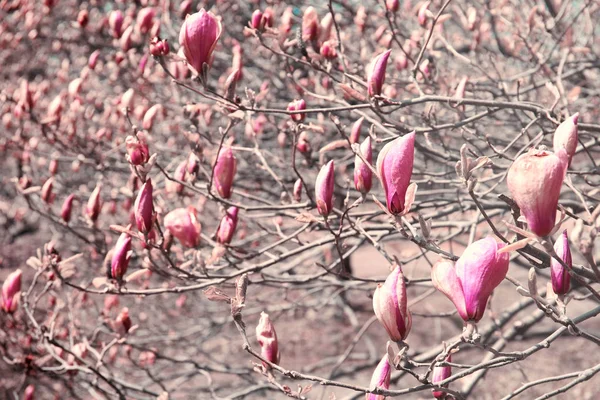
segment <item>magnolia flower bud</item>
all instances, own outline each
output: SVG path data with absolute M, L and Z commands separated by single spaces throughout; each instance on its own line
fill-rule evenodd
M 251 17 L 250 26 L 252 28 L 258 30 L 263 30 L 264 28 L 263 18 L 263 14 L 261 10 L 257 9 L 253 13 Z
M 136 28 L 140 33 L 144 34 L 150 31 L 153 25 L 153 19 L 155 15 L 155 10 L 151 7 L 145 7 L 140 10 L 137 15 L 136 22 Z
M 202 9 L 198 12 L 187 16 L 181 28 L 179 36 L 179 43 L 183 50 L 184 55 L 188 63 L 199 75 L 203 74 L 203 64 L 210 65 L 213 51 L 221 34 L 222 30 L 220 19 L 213 14 Z
M 396 12 L 399 10 L 399 0 L 386 0 L 386 6 L 387 10 L 388 10 L 395 13 Z
M 23 400 L 35 400 L 35 386 L 31 384 L 27 386 L 24 392 L 24 395 Z
M 237 160 L 235 157 L 231 148 L 227 146 L 221 149 L 217 158 L 216 164 L 214 168 L 213 177 L 215 187 L 219 195 L 224 198 L 227 199 L 231 197 L 232 190 L 232 186 L 237 169 Z
M 229 244 L 231 241 L 235 232 L 238 220 L 238 207 L 231 206 L 227 211 L 225 216 L 221 220 L 217 230 L 216 238 L 218 243 L 225 244 Z
M 42 200 L 43 201 L 48 204 L 52 204 L 54 199 L 53 188 L 53 186 L 54 178 L 50 177 L 52 178 L 47 179 L 43 185 L 42 187 L 40 196 Z
M 94 70 L 96 66 L 97 62 L 98 59 L 100 54 L 100 50 L 95 50 L 90 56 L 88 60 L 88 67 L 92 70 Z
M 310 143 L 307 137 L 306 132 L 302 132 L 299 136 L 296 145 L 296 149 L 301 153 L 307 156 L 309 156 L 312 150 Z
M 122 34 L 122 30 L 124 18 L 123 13 L 119 10 L 115 10 L 110 13 L 109 18 L 109 27 L 114 38 L 120 38 Z
M 554 293 L 561 295 L 565 294 L 569 291 L 570 285 L 570 277 L 569 270 L 563 267 L 563 265 L 552 257 L 551 262 L 551 282 Z M 567 230 L 564 231 L 556 241 L 554 245 L 554 249 L 559 258 L 570 268 L 572 267 L 572 258 L 568 239 Z
M 259 322 L 256 328 L 256 334 L 258 342 L 261 348 L 261 353 L 262 357 L 274 364 L 278 364 L 280 361 L 280 355 L 277 336 L 273 325 L 267 313 L 262 312 Z M 262 363 L 266 369 L 270 368 L 266 363 Z
M 197 155 L 193 153 L 190 153 L 188 157 L 186 168 L 187 173 L 191 175 L 195 175 L 198 173 L 200 165 L 200 161 Z
M 97 184 L 97 185 L 92 193 L 89 198 L 85 209 L 87 217 L 93 222 L 96 221 L 101 211 L 101 198 L 100 194 L 102 186 L 102 184 Z
M 435 384 L 444 380 L 451 376 L 452 372 L 450 366 L 440 366 L 436 365 L 433 370 L 432 379 L 432 383 Z M 447 393 L 443 391 L 433 389 L 432 392 L 433 396 L 437 399 L 444 399 Z M 451 355 L 448 355 L 444 362 L 451 362 Z M 443 386 L 447 388 L 447 385 Z
M 335 59 L 337 56 L 336 46 L 337 42 L 335 40 L 331 39 L 324 42 L 321 46 L 319 51 L 322 56 L 327 59 Z
M 398 71 L 402 71 L 408 67 L 408 59 L 406 55 L 402 52 L 396 56 L 394 61 L 395 63 L 396 68 Z
M 302 198 L 302 196 L 303 184 L 301 179 L 297 179 L 294 184 L 293 192 L 294 200 L 298 202 L 300 202 Z
M 391 373 L 391 365 L 390 365 L 387 353 L 381 359 L 373 373 L 370 383 L 369 388 L 371 389 L 380 388 L 385 390 L 389 389 Z M 383 395 L 378 395 L 371 393 L 367 393 L 364 400 L 383 400 L 387 397 Z
M 304 99 L 299 99 L 301 100 L 295 100 L 289 103 L 287 107 L 287 111 L 298 111 L 305 110 L 306 108 L 306 103 Z M 291 114 L 291 117 L 293 121 L 298 122 L 302 122 L 306 118 L 306 114 L 304 113 L 294 113 L 296 114 Z
M 167 214 L 164 219 L 164 225 L 171 235 L 176 238 L 185 246 L 191 248 L 195 248 L 200 244 L 201 236 L 201 225 L 196 216 L 197 210 L 191 206 L 187 208 L 179 208 L 172 211 Z
M 579 113 L 576 113 L 568 118 L 558 126 L 553 137 L 553 149 L 556 154 L 561 148 L 565 150 L 568 156 L 570 166 L 572 158 L 575 154 L 578 142 L 578 123 Z
M 407 307 L 407 300 L 406 287 L 401 268 L 398 264 L 387 278 L 384 284 L 378 284 L 373 297 L 373 307 L 377 318 L 387 331 L 388 335 L 392 341 L 397 342 L 403 341 L 408 335 L 410 331 L 412 323 L 412 317 L 410 312 Z
M 65 200 L 62 206 L 61 213 L 61 217 L 65 223 L 69 223 L 71 218 L 72 209 L 72 205 L 75 198 L 75 194 L 70 194 Z
M 355 188 L 364 195 L 370 191 L 372 184 L 372 172 L 368 165 L 364 163 L 362 159 L 357 155 L 355 157 L 354 180 Z M 371 140 L 370 136 L 368 136 L 361 145 L 360 148 L 360 152 L 365 160 L 370 164 L 372 164 L 372 157 Z
M 132 322 L 129 315 L 128 308 L 124 307 L 120 312 L 114 322 L 113 327 L 116 332 L 121 336 L 123 336 L 128 333 L 132 326 Z
M 132 238 L 125 232 L 120 235 L 114 248 L 111 263 L 111 267 L 110 276 L 114 279 L 120 281 L 126 272 L 127 270 L 131 255 L 131 244 Z
M 1 306 L 3 311 L 7 313 L 13 313 L 17 310 L 19 301 L 19 294 L 21 290 L 21 281 L 22 271 L 19 269 L 13 272 L 7 277 L 2 286 L 1 299 Z
M 149 159 L 149 151 L 148 146 L 142 134 L 138 133 L 138 137 L 131 136 L 127 136 L 126 141 L 126 149 L 128 157 L 129 162 L 133 165 L 141 165 L 146 163 Z
M 181 18 L 185 18 L 187 14 L 191 11 L 192 5 L 192 1 L 190 0 L 183 0 L 180 5 L 179 8 L 179 16 L 180 14 Z
M 362 117 L 356 121 L 353 125 L 349 139 L 349 140 L 351 144 L 358 143 L 360 138 L 361 129 L 365 118 L 363 117 Z
M 323 166 L 317 176 L 315 186 L 315 198 L 318 212 L 323 216 L 327 217 L 333 208 L 332 202 L 334 189 L 335 177 L 334 161 L 332 160 Z
M 428 17 L 428 8 L 431 2 L 432 1 L 425 1 L 421 6 L 418 11 L 417 18 L 418 16 L 418 23 L 423 27 L 425 27 L 427 23 Z
M 316 41 L 319 37 L 319 29 L 320 31 L 319 18 L 317 12 L 315 8 L 310 5 L 305 11 L 302 18 L 302 41 Z
M 519 156 L 510 168 L 507 177 L 507 186 L 514 200 L 520 208 L 521 212 L 526 219 L 530 230 L 538 236 L 542 237 L 550 234 L 555 224 L 556 212 L 561 188 L 566 172 L 568 164 L 568 156 L 565 150 L 560 148 L 557 154 L 542 150 L 530 149 L 527 153 Z
M 145 114 L 144 114 L 142 126 L 144 130 L 151 130 L 153 126 L 156 116 L 162 111 L 163 107 L 161 104 L 155 104 L 147 110 Z
M 136 224 L 139 231 L 144 233 L 148 233 L 152 230 L 153 224 L 153 189 L 151 179 L 148 179 L 144 184 L 139 192 L 134 205 L 135 219 Z
M 386 68 L 389 57 L 391 53 L 391 49 L 381 54 L 374 59 L 371 63 L 368 69 L 367 79 L 368 89 L 368 95 L 371 97 L 381 95 L 382 88 L 384 83 L 385 79 Z
M 477 322 L 483 317 L 489 296 L 493 291 L 505 278 L 509 268 L 509 252 L 498 254 L 498 250 L 505 246 L 501 243 L 497 243 L 492 236 L 470 243 L 454 266 L 451 261 L 443 260 L 438 261 L 433 267 L 431 273 L 433 285 L 453 302 L 459 314 L 464 321 L 473 321 Z
M 84 10 L 80 10 L 77 17 L 77 21 L 79 25 L 81 28 L 85 28 L 87 25 L 89 21 L 89 14 L 87 10 L 83 9 Z
M 378 155 L 377 164 L 377 170 L 380 177 L 385 194 L 388 211 L 394 215 L 401 214 L 408 212 L 407 206 L 406 195 L 412 174 L 414 158 L 414 151 L 415 131 L 396 139 L 387 144 Z
M 162 40 L 157 36 L 155 36 L 151 41 L 149 47 L 149 48 L 151 55 L 156 56 L 165 56 L 169 54 L 170 52 L 170 47 L 167 40 L 166 39 Z

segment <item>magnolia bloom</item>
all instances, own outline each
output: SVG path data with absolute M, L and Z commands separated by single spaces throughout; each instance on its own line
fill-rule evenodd
M 96 221 L 100 213 L 101 209 L 101 197 L 100 195 L 102 184 L 98 184 L 93 191 L 88 200 L 85 211 L 89 219 L 94 222 Z
M 196 210 L 193 206 L 186 208 L 179 208 L 172 211 L 167 214 L 164 219 L 164 225 L 170 234 L 181 242 L 185 247 L 194 248 L 198 246 L 200 242 L 201 225 L 196 216 Z
M 391 51 L 391 49 L 381 54 L 374 59 L 370 65 L 367 76 L 368 94 L 370 97 L 378 95 L 381 95 L 382 88 L 385 80 L 386 67 Z
M 432 381 L 433 385 L 446 379 L 451 376 L 452 372 L 450 366 L 440 366 L 436 365 L 433 370 Z M 433 396 L 437 399 L 442 399 L 446 397 L 446 392 L 439 390 L 432 389 Z M 447 362 L 451 362 L 451 356 L 449 354 L 445 360 Z M 446 387 L 447 385 L 443 386 Z
M 187 16 L 181 28 L 179 36 L 179 43 L 183 49 L 183 53 L 189 65 L 194 68 L 199 75 L 203 75 L 203 64 L 210 65 L 212 54 L 222 31 L 220 19 L 210 12 L 209 13 L 202 9 L 198 12 Z
M 153 189 L 151 180 L 149 178 L 144 184 L 139 192 L 134 205 L 134 214 L 137 227 L 140 232 L 148 233 L 152 230 L 153 222 Z
M 327 217 L 333 208 L 332 202 L 334 189 L 335 178 L 334 161 L 332 160 L 322 167 L 316 179 L 315 188 L 315 197 L 318 211 L 322 216 Z
M 218 243 L 225 244 L 229 244 L 232 239 L 236 229 L 238 220 L 238 208 L 232 205 L 227 211 L 225 216 L 221 220 L 217 230 L 216 238 Z
M 372 172 L 368 165 L 364 163 L 362 159 L 357 155 L 355 157 L 354 180 L 355 188 L 364 195 L 370 191 L 372 184 Z M 369 135 L 360 146 L 360 152 L 365 160 L 370 164 L 372 164 L 372 158 L 371 139 Z
M 371 389 L 380 388 L 385 390 L 389 389 L 391 373 L 391 366 L 388 359 L 388 355 L 386 353 L 380 361 L 377 366 L 373 373 L 370 383 L 369 388 Z M 378 395 L 371 393 L 367 393 L 364 400 L 383 400 L 387 397 L 383 395 Z
M 373 297 L 373 307 L 377 318 L 386 330 L 391 340 L 398 342 L 403 341 L 408 335 L 410 331 L 412 323 L 412 317 L 410 312 L 407 308 L 407 302 L 406 287 L 401 268 L 398 264 L 383 284 L 378 284 Z
M 555 224 L 556 212 L 561 188 L 566 172 L 568 164 L 568 157 L 565 149 L 559 149 L 557 153 L 553 153 L 543 150 L 530 149 L 528 153 L 519 156 L 510 168 L 507 177 L 508 188 L 514 200 L 519 207 L 529 226 L 530 230 L 538 236 L 542 237 L 550 234 Z
M 560 262 L 553 258 L 551 260 L 551 282 L 554 293 L 561 295 L 565 294 L 569 291 L 570 285 L 570 275 L 568 269 L 563 267 L 563 266 Z M 567 232 L 565 229 L 556 241 L 554 245 L 554 249 L 559 258 L 570 268 L 572 267 L 572 258 L 568 240 Z
M 258 342 L 261 348 L 261 353 L 262 357 L 274 364 L 278 364 L 280 361 L 280 352 L 279 352 L 277 335 L 268 314 L 262 312 L 259 322 L 256 328 L 256 334 Z M 268 369 L 270 367 L 265 363 L 263 363 L 264 367 Z
M 61 217 L 65 223 L 66 223 L 70 222 L 72 210 L 72 205 L 75 198 L 75 194 L 70 194 L 65 200 L 62 206 L 61 213 Z
M 3 311 L 7 313 L 11 313 L 15 312 L 18 307 L 19 295 L 21 288 L 21 281 L 22 271 L 18 269 L 11 273 L 4 282 L 2 286 L 1 297 L 1 303 L 0 305 Z
M 295 100 L 289 103 L 287 107 L 287 111 L 298 111 L 305 110 L 306 108 L 306 103 L 304 99 L 299 99 L 301 100 Z M 302 122 L 306 118 L 306 114 L 304 113 L 294 113 L 296 114 L 291 114 L 291 117 L 293 121 L 298 122 Z
M 119 237 L 115 246 L 113 252 L 111 263 L 111 267 L 110 276 L 114 279 L 121 280 L 127 270 L 131 256 L 131 244 L 132 238 L 126 233 L 122 233 Z
M 214 170 L 214 174 L 213 178 L 215 187 L 220 196 L 227 199 L 231 196 L 233 182 L 237 169 L 237 160 L 234 155 L 232 149 L 229 147 L 223 147 L 219 153 Z
M 490 236 L 472 243 L 467 247 L 455 265 L 449 260 L 440 260 L 433 267 L 431 273 L 433 285 L 453 302 L 459 314 L 464 321 L 473 321 L 477 322 L 483 317 L 489 296 L 493 291 L 503 280 L 508 272 L 509 260 L 508 252 L 498 254 L 498 251 L 505 245 L 497 243 L 495 239 Z
M 385 194 L 388 211 L 394 215 L 408 212 L 412 200 L 405 198 L 412 174 L 414 158 L 414 153 L 415 131 L 404 136 L 397 138 L 386 145 L 378 155 L 377 164 L 377 170 L 380 177 Z
M 553 149 L 556 154 L 561 148 L 566 151 L 569 159 L 569 166 L 576 151 L 578 140 L 578 123 L 579 113 L 576 113 L 568 118 L 558 126 L 553 137 Z

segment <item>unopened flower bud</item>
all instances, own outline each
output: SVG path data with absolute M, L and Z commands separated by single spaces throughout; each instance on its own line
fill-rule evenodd
M 361 117 L 354 123 L 351 132 L 349 139 L 349 140 L 351 144 L 358 143 L 360 139 L 361 129 L 365 118 Z
M 317 210 L 322 216 L 327 217 L 333 209 L 333 205 L 332 203 L 334 190 L 335 176 L 334 161 L 332 160 L 322 167 L 317 177 L 315 185 L 315 198 L 317 205 Z
M 368 95 L 371 97 L 381 95 L 382 88 L 385 81 L 386 68 L 389 57 L 391 53 L 391 49 L 379 55 L 373 60 L 369 67 L 367 77 L 368 91 Z
M 225 216 L 221 220 L 217 230 L 216 238 L 218 243 L 225 244 L 229 244 L 232 239 L 236 229 L 238 220 L 238 207 L 231 206 L 227 211 Z
M 256 334 L 258 342 L 261 348 L 261 356 L 272 363 L 277 364 L 280 362 L 280 352 L 279 352 L 277 335 L 268 314 L 262 312 L 259 322 L 256 328 Z M 270 368 L 267 363 L 262 363 L 267 370 Z
M 53 186 L 54 178 L 52 177 L 46 180 L 42 187 L 41 192 L 41 196 L 40 194 L 42 201 L 43 201 L 48 204 L 52 204 L 54 199 L 53 188 Z
M 412 132 L 404 136 L 396 139 L 387 144 L 378 155 L 377 164 L 377 170 L 380 177 L 385 194 L 388 211 L 392 214 L 396 215 L 406 213 L 408 204 L 406 196 L 412 174 L 414 158 L 414 149 L 415 133 Z
M 302 181 L 301 179 L 297 179 L 294 184 L 293 192 L 294 200 L 298 202 L 300 202 L 302 198 L 302 194 L 303 186 Z
M 377 366 L 373 373 L 370 383 L 369 388 L 372 389 L 376 388 L 385 389 L 385 390 L 389 389 L 391 373 L 391 366 L 389 362 L 388 356 L 389 355 L 385 354 L 380 361 Z M 367 393 L 364 400 L 383 400 L 387 397 L 383 395 L 378 395 L 371 393 Z
M 390 12 L 396 13 L 399 9 L 399 0 L 386 0 L 386 6 L 387 10 L 392 11 Z
M 377 318 L 384 327 L 392 341 L 397 342 L 403 341 L 408 335 L 410 331 L 412 323 L 412 317 L 410 312 L 407 307 L 407 300 L 406 287 L 401 268 L 398 264 L 387 278 L 384 284 L 378 284 L 373 297 L 373 307 Z
M 372 184 L 372 172 L 368 165 L 358 156 L 355 156 L 354 179 L 355 188 L 364 195 L 370 191 Z M 370 164 L 372 164 L 372 158 L 371 139 L 369 135 L 360 146 L 360 152 L 365 160 Z
M 188 63 L 199 75 L 203 75 L 203 64 L 210 66 L 212 55 L 222 31 L 220 19 L 215 16 L 212 12 L 208 12 L 202 9 L 200 11 L 187 16 L 181 28 L 179 36 L 179 42 Z
M 126 149 L 129 162 L 133 165 L 141 165 L 146 163 L 149 159 L 149 152 L 148 145 L 143 135 L 139 133 L 137 137 L 131 136 L 127 136 L 126 141 Z
M 85 10 L 80 10 L 79 14 L 78 12 L 77 21 L 78 23 L 81 28 L 85 28 L 87 25 L 89 21 L 89 15 L 88 11 L 84 9 Z
M 21 280 L 22 272 L 19 268 L 17 270 L 8 275 L 2 286 L 1 299 L 1 306 L 3 311 L 7 313 L 13 313 L 18 309 L 19 296 L 21 289 Z
M 306 103 L 303 98 L 299 100 L 295 100 L 289 103 L 287 107 L 287 111 L 298 111 L 305 110 L 306 108 Z M 306 118 L 306 114 L 304 113 L 295 113 L 290 115 L 293 121 L 298 122 L 302 122 Z
M 319 18 L 317 12 L 315 8 L 310 5 L 305 11 L 302 18 L 302 41 L 316 41 L 319 37 L 319 29 L 320 31 Z
M 134 205 L 135 219 L 136 224 L 139 231 L 144 233 L 148 233 L 152 230 L 153 224 L 153 189 L 151 179 L 148 179 L 144 184 L 139 192 Z
M 155 14 L 154 8 L 150 7 L 145 7 L 140 10 L 137 15 L 136 20 L 136 28 L 140 33 L 145 34 L 149 32 L 153 25 L 153 21 Z
M 113 326 L 116 332 L 121 336 L 123 336 L 128 333 L 132 326 L 132 322 L 129 315 L 128 308 L 124 307 L 120 312 L 115 321 Z
M 109 27 L 114 38 L 120 38 L 122 34 L 122 30 L 124 18 L 123 13 L 119 10 L 115 10 L 110 13 L 109 18 Z
M 120 235 L 114 248 L 111 263 L 111 267 L 110 276 L 114 279 L 121 281 L 126 272 L 129 264 L 131 254 L 131 244 L 132 238 L 125 232 Z
M 568 156 L 570 165 L 573 157 L 575 154 L 578 142 L 578 123 L 579 113 L 576 113 L 568 118 L 558 126 L 553 137 L 553 149 L 556 154 L 561 148 L 565 150 Z
M 563 267 L 561 263 L 553 258 L 551 260 L 551 280 L 554 293 L 561 295 L 566 294 L 570 288 L 570 275 L 568 269 L 572 267 L 572 258 L 568 239 L 567 230 L 564 230 L 560 236 L 556 241 L 554 245 L 554 249 L 559 258 L 566 264 L 568 268 Z
M 167 214 L 164 219 L 164 225 L 171 235 L 176 238 L 185 246 L 191 248 L 195 248 L 200 244 L 201 236 L 201 225 L 196 216 L 197 210 L 191 206 L 187 208 L 179 208 L 172 211 Z
M 231 197 L 232 190 L 232 186 L 237 169 L 237 161 L 230 146 L 226 146 L 221 149 L 217 158 L 216 164 L 214 168 L 214 172 L 213 179 L 215 187 L 219 195 L 224 198 L 227 199 Z
M 35 386 L 31 384 L 27 386 L 24 392 L 24 395 L 23 400 L 35 400 Z
M 102 184 L 97 184 L 97 185 L 91 194 L 88 200 L 85 211 L 88 218 L 93 222 L 97 220 L 99 215 L 101 211 L 102 204 L 101 203 L 101 192 Z
M 432 379 L 432 383 L 436 384 L 448 378 L 452 375 L 451 366 L 440 366 L 436 365 L 433 370 Z M 447 393 L 445 391 L 437 390 L 433 389 L 432 392 L 433 396 L 437 399 L 444 399 Z M 444 362 L 451 362 L 451 355 L 448 355 Z M 447 385 L 443 386 L 447 388 Z
M 71 218 L 72 210 L 72 205 L 75 198 L 75 194 L 70 194 L 65 200 L 62 206 L 61 213 L 61 217 L 65 223 L 69 223 Z

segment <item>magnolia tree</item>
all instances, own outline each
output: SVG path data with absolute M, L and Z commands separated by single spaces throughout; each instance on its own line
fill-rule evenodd
M 1 251 L 0 380 L 4 399 L 310 399 L 410 398 L 465 399 L 597 398 L 600 366 L 600 272 L 595 241 L 600 223 L 598 159 L 599 150 L 600 5 L 597 1 L 412 0 L 326 1 L 0 0 L 1 119 L 2 188 L 0 192 Z

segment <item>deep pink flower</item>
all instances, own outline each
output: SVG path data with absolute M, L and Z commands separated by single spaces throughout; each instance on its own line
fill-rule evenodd
M 306 103 L 304 99 L 299 99 L 301 100 L 295 100 L 289 103 L 287 107 L 287 111 L 298 111 L 305 110 L 306 108 Z M 304 113 L 296 113 L 290 115 L 293 121 L 298 122 L 302 122 L 306 118 L 306 114 Z
M 216 238 L 218 243 L 225 244 L 229 244 L 232 239 L 236 229 L 238 220 L 238 207 L 232 206 L 227 210 L 226 215 L 222 218 L 218 227 L 217 232 Z
M 134 205 L 135 221 L 139 232 L 148 233 L 152 230 L 153 224 L 153 189 L 151 179 L 148 179 L 144 184 L 139 192 Z
M 387 390 L 389 389 L 391 374 L 391 366 L 389 362 L 387 352 L 381 359 L 373 373 L 370 383 L 369 387 L 370 389 L 379 388 Z M 387 397 L 383 395 L 378 395 L 371 393 L 367 393 L 364 400 L 383 400 Z
M 198 12 L 187 16 L 181 28 L 179 36 L 179 42 L 189 65 L 194 68 L 200 76 L 203 72 L 203 64 L 210 65 L 212 54 L 222 31 L 221 21 L 212 13 L 202 9 Z
M 362 160 L 359 156 L 355 156 L 354 179 L 355 188 L 364 195 L 370 191 L 372 184 L 372 171 Z M 365 160 L 370 164 L 372 164 L 372 155 L 371 140 L 370 136 L 368 136 L 360 146 L 360 151 Z
M 18 307 L 19 298 L 19 294 L 21 290 L 21 281 L 22 271 L 18 269 L 13 272 L 7 277 L 2 286 L 1 299 L 1 306 L 3 310 L 7 313 L 12 313 L 16 311 Z
M 483 317 L 488 299 L 492 292 L 503 280 L 508 272 L 509 256 L 507 252 L 498 254 L 498 250 L 502 248 L 505 244 L 499 244 L 492 236 L 474 242 L 467 247 L 455 265 L 450 261 L 441 260 L 434 265 L 431 272 L 433 285 L 453 302 L 459 314 L 464 321 L 478 321 Z
M 436 365 L 433 370 L 432 379 L 432 383 L 435 384 L 444 380 L 451 376 L 452 372 L 450 366 L 438 366 Z M 447 393 L 445 391 L 437 390 L 433 389 L 432 392 L 433 396 L 437 399 L 444 399 Z M 451 362 L 451 355 L 448 355 L 445 361 L 447 362 Z
M 561 263 L 553 258 L 551 259 L 551 280 L 554 293 L 562 295 L 568 293 L 570 286 L 570 275 L 568 269 L 563 267 Z M 563 261 L 569 268 L 572 267 L 572 259 L 567 232 L 565 229 L 556 241 L 554 245 L 554 249 L 559 258 L 563 260 Z
M 114 279 L 121 280 L 127 270 L 129 263 L 131 255 L 131 244 L 132 238 L 126 233 L 122 233 L 119 237 L 115 246 L 113 252 L 111 263 L 111 277 Z
M 109 26 L 112 34 L 114 38 L 120 38 L 122 34 L 122 30 L 124 18 L 123 13 L 119 10 L 115 10 L 110 13 L 109 18 Z
M 518 157 L 509 170 L 507 178 L 508 189 L 527 221 L 530 230 L 538 236 L 542 237 L 550 234 L 555 224 L 556 212 L 561 188 L 566 172 L 568 164 L 568 157 L 565 149 L 559 149 L 557 154 L 542 150 L 531 149 L 529 152 Z
M 227 199 L 231 197 L 233 181 L 237 170 L 237 161 L 230 146 L 226 146 L 221 149 L 217 158 L 216 164 L 214 168 L 214 174 L 213 179 L 215 187 L 220 196 Z
M 262 312 L 259 322 L 256 328 L 256 334 L 258 342 L 261 348 L 261 353 L 262 357 L 275 364 L 280 363 L 280 353 L 279 351 L 277 335 L 268 314 Z M 263 363 L 264 367 L 268 369 L 270 367 L 265 363 Z
M 575 154 L 578 142 L 578 125 L 579 113 L 576 113 L 568 118 L 557 127 L 553 137 L 553 149 L 556 154 L 561 148 L 566 151 L 569 159 L 569 166 L 571 163 L 572 158 Z
M 408 205 L 406 195 L 412 174 L 414 158 L 414 151 L 415 133 L 412 132 L 404 136 L 397 138 L 386 145 L 378 155 L 377 164 L 377 170 L 380 177 L 386 196 L 386 201 L 389 212 L 395 215 L 407 212 L 406 206 Z
M 332 160 L 322 167 L 316 179 L 315 188 L 315 198 L 318 212 L 323 216 L 327 217 L 333 208 L 332 202 L 334 189 L 335 177 L 334 161 Z
M 164 225 L 171 235 L 176 238 L 185 246 L 191 248 L 195 248 L 200 244 L 201 236 L 201 225 L 196 216 L 197 210 L 191 206 L 187 208 L 179 208 L 172 211 L 167 214 L 164 219 Z
M 412 323 L 412 317 L 410 312 L 407 307 L 407 300 L 406 287 L 401 268 L 398 264 L 387 278 L 384 284 L 378 284 L 373 297 L 373 307 L 377 318 L 386 330 L 390 339 L 396 342 L 403 341 L 408 335 L 410 331 Z
M 381 95 L 382 88 L 385 80 L 386 68 L 389 57 L 391 53 L 391 49 L 379 55 L 373 60 L 369 67 L 367 76 L 368 94 L 370 97 L 378 95 Z

